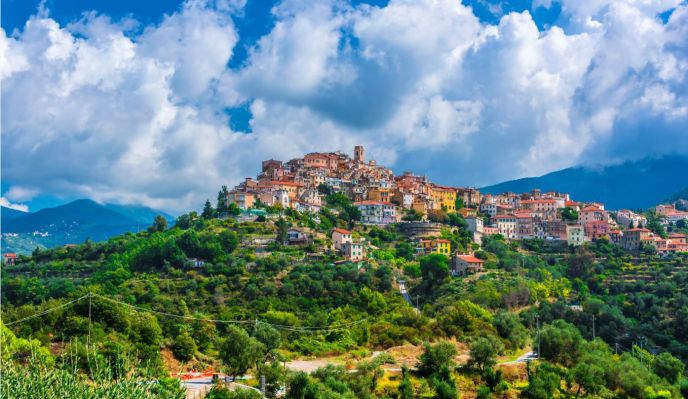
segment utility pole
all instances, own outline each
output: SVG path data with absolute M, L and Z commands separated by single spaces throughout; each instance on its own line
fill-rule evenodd
M 92 311 L 92 292 L 89 292 L 88 296 L 89 300 L 89 305 L 88 309 L 89 319 L 88 332 L 87 343 L 87 347 L 91 346 L 90 345 L 91 337 L 91 331 Z
M 537 357 L 539 360 L 540 356 L 540 335 L 539 318 L 539 314 L 537 314 L 536 317 L 537 338 L 538 342 L 537 343 Z

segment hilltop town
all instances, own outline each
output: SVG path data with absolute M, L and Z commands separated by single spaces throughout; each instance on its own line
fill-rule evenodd
M 476 244 L 481 244 L 483 237 L 498 234 L 508 240 L 541 239 L 554 246 L 579 246 L 586 242 L 604 238 L 628 251 L 652 250 L 661 255 L 688 251 L 686 235 L 679 232 L 660 233 L 649 229 L 647 217 L 631 210 L 607 211 L 602 203 L 576 201 L 566 193 L 533 191 L 525 193 L 482 194 L 477 188 L 441 186 L 425 177 L 408 172 L 395 176 L 392 170 L 365 158 L 365 149 L 361 146 L 355 146 L 353 158 L 344 152 L 310 153 L 286 162 L 270 159 L 262 162 L 262 169 L 255 179 L 249 177 L 226 194 L 227 205 L 236 207 L 245 212 L 266 207 L 276 207 L 313 215 L 316 219 L 325 206 L 327 194 L 338 193 L 349 199 L 360 213 L 357 221 L 365 225 L 387 225 L 400 222 L 400 228 L 415 240 L 418 253 L 434 252 L 468 257 L 472 251 L 466 248 L 462 253 L 453 253 L 447 240 L 431 239 L 440 235 L 441 224 L 450 224 L 449 214 L 461 215 Z M 335 245 L 349 260 L 361 260 L 365 255 L 366 245 L 350 241 L 351 232 L 335 228 L 331 234 Z M 685 226 L 688 212 L 679 210 L 672 205 L 660 205 L 655 208 L 656 223 L 663 228 L 677 225 Z

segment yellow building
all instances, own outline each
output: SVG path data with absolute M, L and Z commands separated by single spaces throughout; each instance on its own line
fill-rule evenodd
M 367 193 L 368 198 L 366 199 L 373 201 L 390 202 L 391 197 L 390 194 L 390 189 L 386 188 L 381 188 L 375 187 L 369 189 Z
M 430 240 L 420 240 L 419 243 L 418 252 L 425 255 L 435 253 L 450 256 L 451 252 L 451 244 L 449 240 L 445 239 L 432 239 Z
M 455 206 L 456 200 L 456 189 L 450 187 L 435 185 L 431 186 L 431 191 L 430 195 L 432 200 L 437 208 L 435 209 L 443 209 L 448 212 L 455 212 L 456 208 Z

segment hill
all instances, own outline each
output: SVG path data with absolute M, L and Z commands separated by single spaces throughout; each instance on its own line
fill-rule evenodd
M 565 169 L 537 177 L 523 178 L 481 188 L 484 193 L 496 194 L 508 191 L 520 193 L 538 188 L 544 191 L 568 192 L 575 200 L 604 202 L 608 209 L 640 208 L 645 209 L 653 206 L 673 196 L 680 190 L 688 186 L 688 173 L 679 172 L 688 170 L 688 156 L 675 155 L 658 158 L 649 158 L 596 168 L 579 166 Z
M 86 199 L 81 199 L 57 207 L 43 209 L 33 213 L 23 213 L 6 208 L 2 209 L 3 224 L 2 229 L 3 252 L 29 253 L 36 247 L 50 247 L 73 243 L 80 243 L 88 239 L 95 241 L 105 240 L 112 236 L 130 231 L 135 232 L 148 226 L 156 215 L 161 214 L 166 218 L 171 219 L 169 215 L 146 207 L 129 205 L 100 204 L 94 201 Z
M 0 212 L 0 217 L 2 221 L 6 221 L 14 219 L 28 214 L 25 212 L 6 207 L 2 206 Z

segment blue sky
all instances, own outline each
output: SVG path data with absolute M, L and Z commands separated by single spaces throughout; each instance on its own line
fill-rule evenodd
M 2 203 L 34 210 L 84 196 L 105 202 L 140 203 L 174 212 L 197 207 L 222 184 L 232 185 L 257 171 L 261 158 L 289 158 L 313 150 L 350 150 L 356 143 L 365 145 L 370 155 L 398 172 L 410 169 L 446 184 L 480 186 L 518 177 L 541 174 L 572 165 L 616 162 L 664 153 L 688 153 L 687 65 L 688 21 L 685 1 L 667 0 L 638 4 L 631 1 L 563 1 L 430 0 L 356 1 L 336 0 L 313 3 L 303 0 L 267 1 L 236 0 L 144 1 L 3 0 L 1 55 L 3 62 Z

